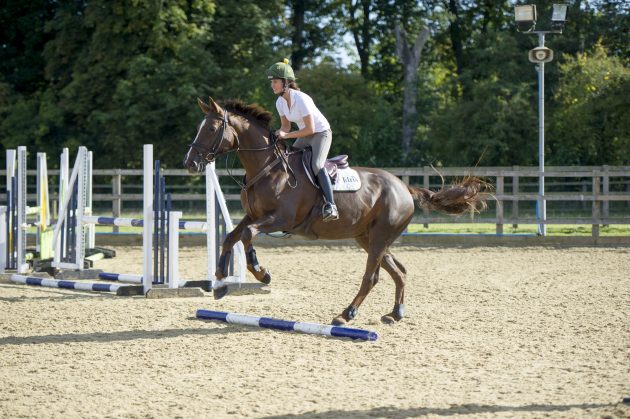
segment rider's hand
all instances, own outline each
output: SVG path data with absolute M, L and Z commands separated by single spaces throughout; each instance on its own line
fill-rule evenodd
M 280 140 L 284 140 L 286 138 L 287 132 L 283 131 L 279 129 L 279 130 L 276 131 L 276 135 Z

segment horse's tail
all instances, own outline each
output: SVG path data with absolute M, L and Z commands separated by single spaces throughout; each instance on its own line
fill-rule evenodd
M 409 191 L 422 209 L 442 212 L 454 215 L 459 215 L 468 211 L 479 212 L 487 208 L 485 191 L 490 189 L 491 187 L 488 183 L 478 178 L 469 176 L 459 183 L 447 188 L 442 187 L 439 191 L 435 192 L 428 189 L 408 186 Z

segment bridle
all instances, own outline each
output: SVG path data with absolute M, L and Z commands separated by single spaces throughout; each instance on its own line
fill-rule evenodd
M 228 112 L 225 108 L 222 119 L 220 139 L 215 147 L 210 147 L 194 142 L 189 145 L 206 164 L 213 162 L 219 156 L 233 152 L 246 151 L 253 152 L 264 151 L 277 146 L 277 137 L 270 134 L 270 143 L 264 147 L 258 148 L 241 148 L 238 136 L 233 128 L 229 125 Z M 224 141 L 226 140 L 225 133 L 228 128 L 231 128 L 236 142 L 236 147 L 232 148 L 228 150 L 219 152 L 220 149 Z M 220 118 L 213 116 L 215 120 Z M 213 143 L 217 143 L 216 139 Z
M 224 108 L 219 142 L 215 139 L 214 143 L 217 143 L 215 147 L 210 147 L 197 143 L 197 140 L 190 144 L 190 148 L 196 151 L 197 155 L 202 161 L 204 166 L 215 161 L 220 155 L 227 155 L 232 152 L 259 152 L 275 148 L 275 153 L 277 157 L 276 161 L 261 171 L 261 175 L 266 172 L 275 165 L 277 161 L 282 161 L 286 171 L 290 171 L 295 180 L 295 185 L 288 184 L 294 189 L 297 185 L 297 179 L 292 169 L 289 165 L 287 158 L 281 150 L 278 144 L 278 138 L 271 130 L 269 136 L 269 144 L 263 147 L 257 148 L 242 148 L 235 130 L 229 124 L 228 111 Z M 226 138 L 225 133 L 228 128 L 232 128 L 233 136 L 236 142 L 236 147 L 223 151 L 219 151 Z M 242 188 L 251 187 L 255 181 L 259 180 L 257 175 L 255 180 L 245 185 L 231 176 Z M 213 115 L 214 120 L 220 118 Z
M 225 132 L 228 126 L 228 112 L 224 108 L 224 112 L 222 120 L 220 139 L 215 147 L 209 147 L 202 144 L 197 143 L 196 140 L 190 144 L 190 148 L 195 150 L 197 154 L 203 161 L 206 164 L 213 162 L 220 154 L 224 154 L 232 150 L 220 153 L 216 153 L 221 147 L 225 139 Z M 239 137 L 235 135 L 237 143 L 237 148 L 239 148 L 238 138 Z M 218 119 L 217 117 L 213 116 L 213 118 Z M 217 143 L 216 138 L 214 143 Z

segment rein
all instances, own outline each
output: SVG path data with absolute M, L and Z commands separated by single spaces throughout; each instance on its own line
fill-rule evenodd
M 291 184 L 290 179 L 287 183 L 292 189 L 296 188 L 298 184 L 296 175 L 290 165 L 287 157 L 283 151 L 279 148 L 277 137 L 271 130 L 269 136 L 270 143 L 264 147 L 256 148 L 241 148 L 239 138 L 234 128 L 229 125 L 228 111 L 224 109 L 222 120 L 220 139 L 215 147 L 210 148 L 195 142 L 191 143 L 190 147 L 195 150 L 204 163 L 208 164 L 214 161 L 221 155 L 226 155 L 226 169 L 229 175 L 242 189 L 247 190 L 261 179 L 270 173 L 272 168 L 282 162 L 285 173 L 290 174 L 294 179 L 294 184 Z M 229 153 L 236 152 L 256 152 L 268 150 L 273 147 L 277 158 L 262 169 L 246 184 L 236 179 L 228 166 Z M 236 147 L 225 151 L 219 152 L 220 147 L 226 139 L 225 134 L 228 127 L 232 130 L 236 143 Z

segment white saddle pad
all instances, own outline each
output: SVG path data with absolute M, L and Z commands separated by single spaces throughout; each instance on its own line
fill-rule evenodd
M 338 174 L 337 181 L 333 186 L 333 191 L 340 191 L 349 192 L 358 191 L 361 187 L 361 181 L 359 175 L 355 169 L 349 168 L 339 169 L 337 171 Z

